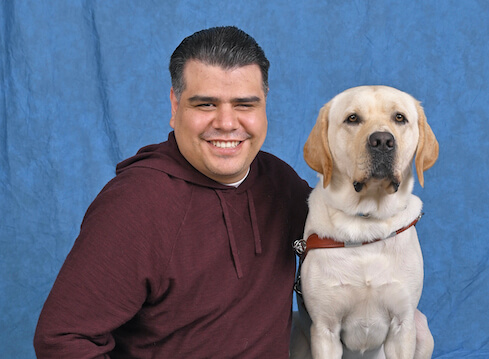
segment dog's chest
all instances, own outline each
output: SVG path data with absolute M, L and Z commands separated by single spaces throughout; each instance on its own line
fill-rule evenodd
M 311 251 L 306 258 L 302 266 L 301 273 L 303 290 L 306 301 L 316 303 L 309 306 L 317 305 L 322 306 L 322 302 L 326 300 L 331 303 L 335 303 L 336 308 L 368 305 L 372 308 L 389 306 L 394 301 L 410 304 L 416 300 L 417 295 L 421 290 L 423 277 L 422 268 L 422 260 L 420 252 L 415 248 L 420 246 L 415 239 L 407 235 L 402 238 L 396 238 L 355 248 L 320 249 Z
M 397 276 L 397 264 L 394 256 L 377 251 L 373 251 L 366 248 L 340 248 L 336 249 L 322 249 L 311 251 L 303 264 L 302 275 L 305 279 L 315 282 L 315 288 L 319 285 L 323 288 L 334 288 L 337 290 L 343 288 L 350 290 L 366 288 L 376 288 L 388 285 L 395 281 Z M 370 246 L 382 246 L 382 244 L 373 244 Z

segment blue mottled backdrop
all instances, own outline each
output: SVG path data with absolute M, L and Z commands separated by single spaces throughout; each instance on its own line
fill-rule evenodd
M 402 89 L 420 99 L 441 147 L 439 162 L 425 174 L 425 189 L 416 185 L 415 191 L 425 201 L 425 217 L 417 226 L 425 259 L 425 285 L 420 307 L 427 315 L 436 343 L 434 358 L 489 358 L 489 248 L 488 217 L 489 195 L 486 187 L 489 175 L 489 2 L 481 0 L 409 1 L 262 1 L 168 1 L 77 1 L 1 0 L 0 5 L 0 352 L 3 358 L 34 358 L 32 339 L 39 312 L 59 270 L 78 233 L 84 211 L 105 183 L 113 177 L 116 163 L 136 152 L 141 146 L 166 140 L 170 116 L 168 60 L 172 51 L 185 36 L 206 27 L 234 24 L 254 36 L 265 50 L 271 62 L 268 104 L 269 132 L 264 148 L 287 161 L 313 186 L 316 181 L 315 175 L 304 163 L 301 149 L 323 103 L 345 88 L 365 84 L 386 84 Z

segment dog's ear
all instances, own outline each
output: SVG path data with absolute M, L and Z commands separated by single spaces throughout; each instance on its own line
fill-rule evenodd
M 328 116 L 330 107 L 330 103 L 328 103 L 322 107 L 320 111 L 316 122 L 304 146 L 304 157 L 306 162 L 313 170 L 322 174 L 323 176 L 323 186 L 325 187 L 330 183 L 333 167 L 333 163 L 328 141 Z
M 422 187 L 424 186 L 424 177 L 423 172 L 427 170 L 433 166 L 437 159 L 439 154 L 439 145 L 433 132 L 427 121 L 424 111 L 421 105 L 417 103 L 418 117 L 419 137 L 415 160 L 416 170 L 419 182 Z

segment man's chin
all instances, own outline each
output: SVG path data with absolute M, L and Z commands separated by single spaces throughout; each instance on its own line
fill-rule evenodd
M 221 161 L 211 166 L 207 166 L 208 171 L 204 172 L 203 173 L 212 179 L 220 183 L 227 184 L 232 184 L 238 182 L 243 179 L 247 175 L 249 170 L 249 166 L 244 165 L 240 166 L 233 166 L 237 164 L 234 162 L 232 167 L 228 162 L 230 161 Z

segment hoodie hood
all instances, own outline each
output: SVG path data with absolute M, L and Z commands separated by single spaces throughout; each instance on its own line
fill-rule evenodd
M 229 242 L 230 250 L 238 278 L 243 278 L 243 272 L 238 252 L 235 234 L 233 230 L 232 221 L 232 217 L 226 199 L 226 193 L 234 192 L 236 194 L 241 194 L 246 197 L 255 247 L 255 254 L 258 255 L 262 253 L 261 239 L 258 227 L 257 216 L 252 193 L 251 187 L 255 180 L 258 171 L 257 158 L 252 162 L 248 176 L 237 188 L 225 185 L 215 181 L 204 175 L 193 167 L 183 156 L 179 151 L 173 131 L 169 133 L 168 141 L 158 144 L 151 145 L 141 148 L 136 155 L 125 160 L 118 164 L 116 168 L 116 175 L 132 168 L 148 168 L 166 173 L 171 176 L 178 178 L 194 185 L 208 188 L 213 190 L 218 198 L 221 208 Z

